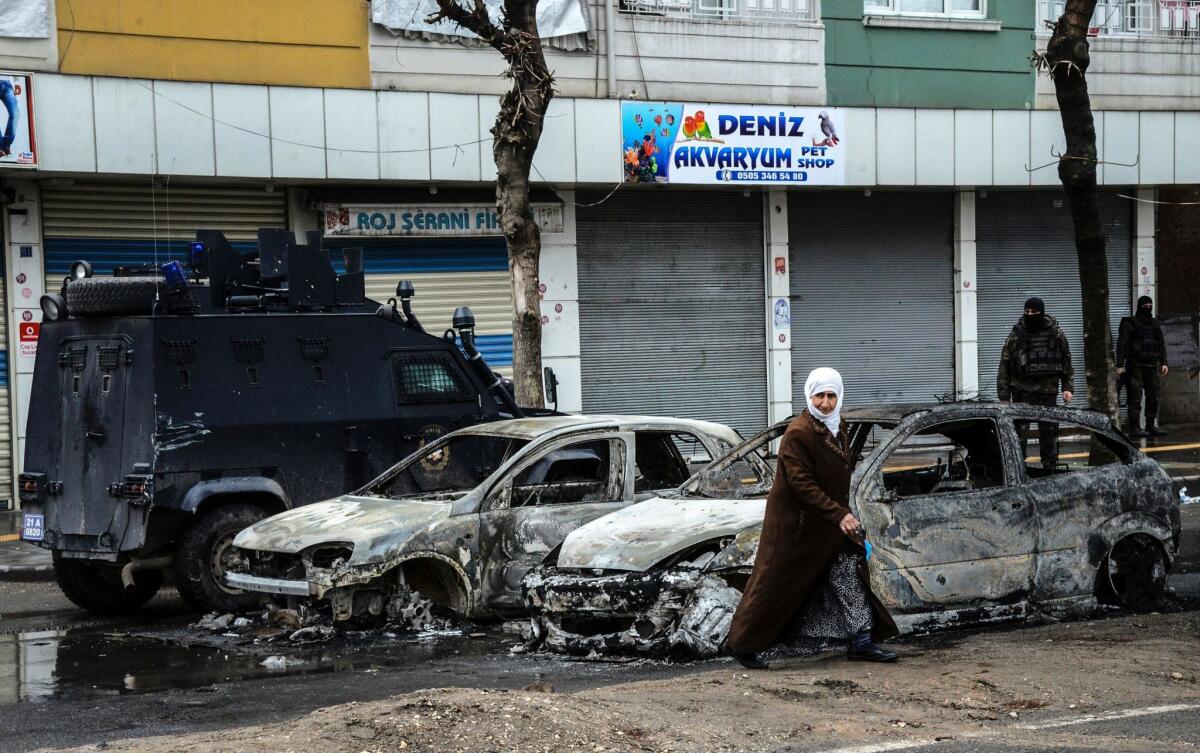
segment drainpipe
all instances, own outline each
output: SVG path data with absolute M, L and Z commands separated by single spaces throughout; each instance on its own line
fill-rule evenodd
M 615 19 L 616 15 L 615 8 L 617 0 L 605 0 L 606 36 L 606 57 L 608 98 L 619 98 L 619 93 L 617 89 L 617 80 L 615 68 L 616 61 L 615 48 Z

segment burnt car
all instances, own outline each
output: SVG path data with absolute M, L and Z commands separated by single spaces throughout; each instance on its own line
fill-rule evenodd
M 225 575 L 227 585 L 248 591 L 327 602 L 336 621 L 380 618 L 416 592 L 437 606 L 472 619 L 524 612 L 521 585 L 524 575 L 580 525 L 676 486 L 742 440 L 732 428 L 709 422 L 638 416 L 558 416 L 500 421 L 452 432 L 419 450 L 356 492 L 268 518 L 242 531 L 233 542 L 243 568 Z
M 872 586 L 904 632 L 925 632 L 946 627 L 1019 620 L 1034 614 L 1088 615 L 1098 599 L 1136 609 L 1151 608 L 1161 595 L 1180 542 L 1180 513 L 1168 475 L 1116 430 L 1103 414 L 1062 408 L 1012 404 L 954 403 L 941 405 L 877 407 L 845 411 L 853 449 L 859 461 L 851 481 L 850 508 L 862 523 L 873 551 L 869 563 Z M 769 450 L 786 429 L 785 421 L 752 438 L 671 492 L 597 520 L 569 534 L 560 549 L 526 578 L 525 589 L 536 636 L 546 648 L 577 654 L 600 652 L 686 653 L 703 656 L 717 654 L 752 568 L 775 464 Z M 1058 462 L 1045 462 L 1037 455 L 1042 433 L 1058 437 Z

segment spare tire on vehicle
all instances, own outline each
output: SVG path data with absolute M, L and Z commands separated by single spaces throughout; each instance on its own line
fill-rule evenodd
M 92 277 L 72 280 L 66 286 L 66 299 L 69 312 L 74 315 L 150 314 L 159 289 L 163 284 L 162 279 L 156 276 L 141 277 Z

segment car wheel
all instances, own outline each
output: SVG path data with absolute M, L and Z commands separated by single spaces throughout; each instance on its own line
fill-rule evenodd
M 265 513 L 261 508 L 246 504 L 231 504 L 203 513 L 187 527 L 177 544 L 175 563 L 175 581 L 180 594 L 189 605 L 201 611 L 234 612 L 256 607 L 260 600 L 259 595 L 226 586 L 223 575 L 238 564 L 239 555 L 231 544 L 241 530 L 265 518 Z
M 162 570 L 141 570 L 134 573 L 134 587 L 126 589 L 116 568 L 100 568 L 81 561 L 62 558 L 56 554 L 53 558 L 53 569 L 58 586 L 65 596 L 74 604 L 89 611 L 104 614 L 122 613 L 139 608 L 155 596 L 164 580 Z
M 1167 564 L 1165 556 L 1159 543 L 1147 534 L 1136 534 L 1122 539 L 1115 544 L 1102 566 L 1101 576 L 1104 587 L 1102 595 L 1108 597 L 1111 602 L 1135 612 L 1149 611 L 1157 607 L 1166 588 Z

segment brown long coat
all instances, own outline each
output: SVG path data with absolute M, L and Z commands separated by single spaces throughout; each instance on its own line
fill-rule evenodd
M 754 653 L 765 650 L 786 636 L 816 588 L 822 584 L 838 552 L 849 542 L 837 524 L 849 512 L 848 501 L 852 464 L 845 421 L 837 438 L 806 410 L 789 423 L 781 443 L 776 474 L 768 499 L 754 569 L 734 617 L 728 639 L 730 649 L 739 653 Z M 864 562 L 859 571 L 875 614 L 872 633 L 877 641 L 897 634 L 894 621 L 870 590 L 868 573 Z

